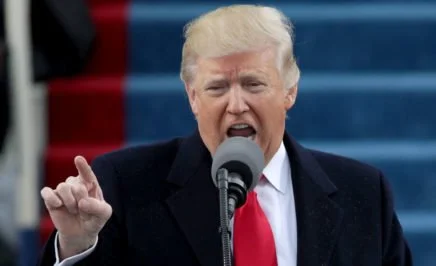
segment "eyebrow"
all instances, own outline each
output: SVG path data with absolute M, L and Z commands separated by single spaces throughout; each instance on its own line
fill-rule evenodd
M 204 86 L 205 88 L 206 86 L 206 88 L 211 86 L 218 85 L 227 84 L 228 82 L 228 80 L 224 77 L 218 77 L 220 78 L 215 78 L 206 82 Z
M 264 80 L 265 78 L 265 77 L 264 73 L 260 72 L 246 72 L 248 73 L 243 73 L 239 75 L 239 79 L 240 81 L 257 80 Z
M 266 77 L 264 72 L 256 71 L 252 71 L 248 72 L 243 72 L 238 75 L 238 80 L 242 82 L 250 81 L 251 80 L 255 80 L 264 81 Z M 229 81 L 226 76 L 215 76 L 217 77 L 213 77 L 208 81 L 204 82 L 204 87 L 207 88 L 213 86 L 222 85 L 226 85 L 230 82 Z

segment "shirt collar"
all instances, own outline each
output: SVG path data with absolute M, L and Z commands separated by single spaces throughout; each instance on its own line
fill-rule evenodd
M 290 165 L 288 155 L 285 148 L 283 141 L 278 150 L 264 169 L 263 173 L 265 177 L 274 188 L 284 194 L 288 191 L 290 186 L 290 182 L 287 182 L 290 177 L 291 172 L 290 169 Z

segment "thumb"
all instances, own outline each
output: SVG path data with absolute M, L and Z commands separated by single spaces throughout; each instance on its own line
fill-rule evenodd
M 111 217 L 112 213 L 112 208 L 108 203 L 103 200 L 99 200 L 91 197 L 86 197 L 88 198 L 81 199 L 78 204 L 79 211 L 82 218 L 86 220 L 91 219 L 95 219 L 100 223 L 104 224 Z

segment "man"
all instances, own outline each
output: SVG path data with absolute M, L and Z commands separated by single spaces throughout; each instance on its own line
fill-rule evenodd
M 45 188 L 40 192 L 57 230 L 48 241 L 40 261 L 40 265 L 129 265 L 222 265 L 219 220 L 218 194 L 210 176 L 211 159 L 220 143 L 229 137 L 242 136 L 253 139 L 263 151 L 266 164 L 261 180 L 249 197 L 245 205 L 236 211 L 232 226 L 232 247 L 235 265 L 297 265 L 302 266 L 317 265 L 384 265 L 407 266 L 412 265 L 410 252 L 393 208 L 392 196 L 384 178 L 378 170 L 353 160 L 303 148 L 285 130 L 286 113 L 296 101 L 299 70 L 293 55 L 291 25 L 281 13 L 273 8 L 245 5 L 238 5 L 218 9 L 202 16 L 188 25 L 185 35 L 186 39 L 183 49 L 181 74 L 193 113 L 198 123 L 198 130 L 191 136 L 148 146 L 131 147 L 96 158 L 91 169 L 83 157 L 75 157 L 78 176 L 68 178 L 55 189 Z

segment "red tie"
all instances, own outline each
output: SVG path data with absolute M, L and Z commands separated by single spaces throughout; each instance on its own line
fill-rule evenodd
M 248 194 L 246 203 L 235 211 L 234 230 L 234 257 L 236 266 L 277 266 L 277 261 L 274 238 L 268 221 L 257 199 L 257 193 L 253 191 Z

